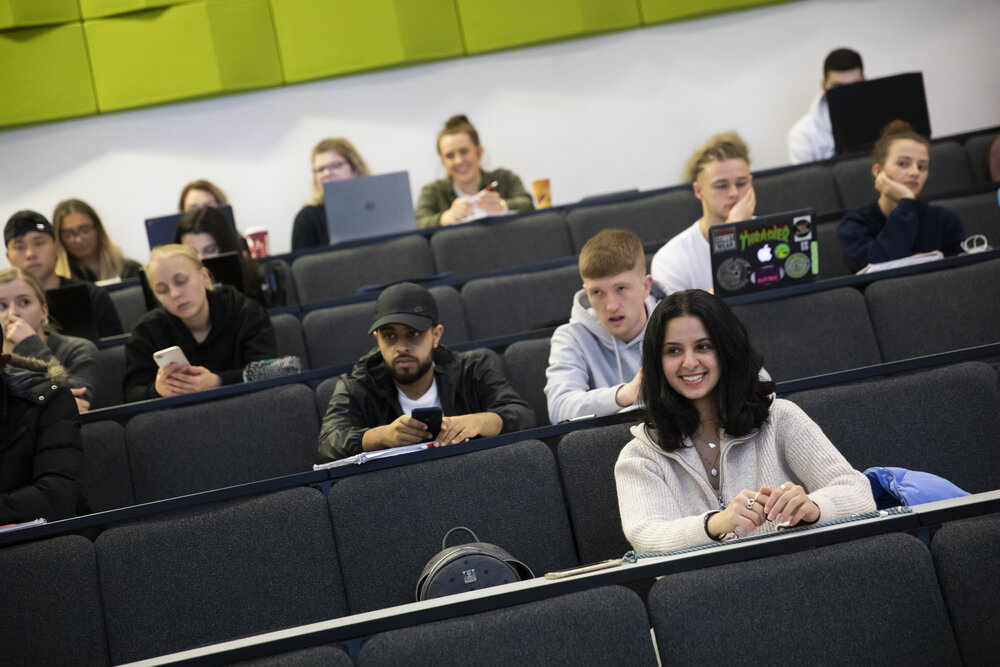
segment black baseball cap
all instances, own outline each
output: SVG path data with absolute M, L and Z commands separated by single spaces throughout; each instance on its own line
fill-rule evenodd
M 40 213 L 30 210 L 22 210 L 13 214 L 8 220 L 4 229 L 4 241 L 6 246 L 12 240 L 25 234 L 32 231 L 44 233 L 56 238 L 52 227 L 46 218 Z
M 391 286 L 383 290 L 376 301 L 376 308 L 374 320 L 369 330 L 369 334 L 388 324 L 402 324 L 422 332 L 438 324 L 438 311 L 436 301 L 431 293 L 426 289 L 413 283 L 403 282 Z

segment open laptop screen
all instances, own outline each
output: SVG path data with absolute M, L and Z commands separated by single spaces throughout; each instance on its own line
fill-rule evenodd
M 919 133 L 929 138 L 931 133 L 922 73 L 916 72 L 869 80 L 836 87 L 826 92 L 836 150 L 836 154 L 871 149 L 886 125 L 896 119 L 905 120 Z
M 358 239 L 408 232 L 416 229 L 408 172 L 403 171 L 324 183 L 324 202 L 331 244 Z

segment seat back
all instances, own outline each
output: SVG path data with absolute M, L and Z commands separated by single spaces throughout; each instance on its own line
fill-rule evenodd
M 335 618 L 346 614 L 337 554 L 322 493 L 315 489 L 303 487 L 174 514 L 138 524 L 113 527 L 102 533 L 95 542 L 112 663 L 118 664 L 284 628 Z
M 872 165 L 870 156 L 860 156 L 839 161 L 835 163 L 832 169 L 833 178 L 840 198 L 841 208 L 848 209 L 857 208 L 874 202 L 878 195 L 874 185 L 874 179 L 871 169 Z
M 525 400 L 535 413 L 539 426 L 550 424 L 547 409 L 547 401 L 544 391 L 550 346 L 550 339 L 547 337 L 516 342 L 506 348 L 503 355 L 508 379 L 513 387 Z
M 122 324 L 123 331 L 127 333 L 132 331 L 139 320 L 147 311 L 146 303 L 141 285 L 136 284 L 119 289 L 107 290 Z
M 629 430 L 632 424 L 618 424 L 570 432 L 558 444 L 557 457 L 578 552 L 582 564 L 619 557 L 632 548 L 622 530 L 614 470 L 620 452 L 633 437 Z
M 977 183 L 988 183 L 993 180 L 990 175 L 989 166 L 989 150 L 998 135 L 994 133 L 982 134 L 971 137 L 966 141 L 964 146 L 974 178 Z
M 397 281 L 427 279 L 436 274 L 427 239 L 419 234 L 348 248 L 305 255 L 295 259 L 291 265 L 300 303 L 305 304 L 350 296 L 356 293 L 361 286 L 385 284 Z
M 463 525 L 474 531 L 480 541 L 499 545 L 530 568 L 537 575 L 577 564 L 568 520 L 551 451 L 543 442 L 531 440 L 491 449 L 384 469 L 338 480 L 329 491 L 329 504 L 350 613 L 359 613 L 415 601 L 415 586 L 425 564 L 442 549 L 442 538 L 452 528 Z M 456 534 L 454 544 L 465 536 Z
M 887 377 L 851 385 L 833 386 L 789 395 L 821 428 L 855 469 L 862 470 L 874 466 L 895 466 L 924 471 L 942 476 L 972 494 L 1000 488 L 1000 386 L 997 375 L 989 365 L 977 361 L 894 377 Z
M 318 420 L 314 393 L 307 385 L 285 385 L 217 401 L 140 414 L 130 420 L 126 428 L 126 437 L 136 501 L 141 503 L 311 470 L 318 439 Z
M 4 610 L 4 619 L 0 626 L 0 665 L 110 665 L 99 587 L 94 545 L 82 536 L 67 535 L 0 549 L 0 577 L 4 582 L 0 589 L 0 609 Z
M 826 279 L 848 275 L 852 273 L 845 262 L 842 244 L 837 233 L 840 220 L 820 222 L 816 226 L 817 241 L 819 253 L 819 275 L 822 279 Z
M 973 174 L 965 148 L 961 144 L 951 141 L 933 143 L 930 148 L 930 167 L 927 179 L 919 195 L 924 198 L 951 192 L 967 189 L 975 186 L 977 182 Z
M 299 358 L 305 370 L 309 367 L 310 363 L 303 333 L 301 320 L 294 315 L 287 313 L 282 313 L 269 317 L 274 329 L 277 345 L 278 356 L 286 356 L 293 355 Z
M 483 271 L 526 265 L 553 258 L 573 255 L 565 219 L 560 212 L 551 211 L 520 216 L 512 219 L 501 219 L 440 229 L 431 237 L 430 244 L 438 271 L 465 275 Z
M 756 211 L 766 213 L 775 213 L 805 208 L 814 208 L 818 214 L 841 209 L 839 196 L 830 169 L 825 166 L 814 165 L 800 167 L 772 175 L 762 175 L 754 178 L 753 185 L 757 201 Z
M 82 479 L 82 494 L 91 510 L 97 512 L 133 505 L 135 500 L 126 446 L 125 431 L 121 424 L 111 420 L 83 424 L 81 428 L 81 438 L 84 454 L 84 467 Z
M 877 281 L 867 287 L 865 297 L 883 361 L 893 361 L 991 343 L 1000 342 L 1000 258 L 966 266 Z
M 125 350 L 125 344 L 120 344 L 98 349 L 98 371 L 97 402 L 91 407 L 94 409 L 124 404 L 123 381 L 126 367 Z
M 609 586 L 500 609 L 374 635 L 364 643 L 359 656 L 359 667 L 369 667 L 426 664 L 440 666 L 541 664 L 588 665 L 657 665 L 650 636 L 647 616 L 641 599 L 631 590 L 617 586 Z
M 958 216 L 962 223 L 966 237 L 976 234 L 984 234 L 993 247 L 1000 247 L 1000 207 L 998 207 L 998 195 L 996 191 L 982 193 L 953 198 L 936 200 L 932 204 L 951 210 Z
M 574 295 L 580 288 L 581 281 L 577 266 L 573 264 L 550 270 L 473 280 L 465 284 L 461 293 L 469 328 L 470 338 L 474 340 L 525 332 L 553 326 L 568 321 Z
M 648 604 L 662 664 L 830 664 L 959 664 L 959 658 L 928 549 L 913 536 L 897 533 L 765 558 L 668 575 L 660 579 L 651 589 Z M 744 642 L 718 640 L 719 619 L 724 619 L 730 632 L 754 639 Z M 747 611 L 751 600 L 777 611 L 766 619 Z
M 701 216 L 702 212 L 701 204 L 690 188 L 684 187 L 664 193 L 624 202 L 590 206 L 581 206 L 570 211 L 567 215 L 567 222 L 575 253 L 580 253 L 585 242 L 604 228 L 618 228 L 632 231 L 645 243 L 656 241 L 665 241 L 680 233 Z
M 775 381 L 783 381 L 882 363 L 878 347 L 863 295 L 855 289 L 846 287 L 778 299 L 734 306 L 732 311 L 747 325 L 753 345 L 764 355 L 764 367 Z

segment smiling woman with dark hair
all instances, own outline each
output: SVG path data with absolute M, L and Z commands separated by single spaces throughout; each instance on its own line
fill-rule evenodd
M 623 449 L 615 469 L 623 531 L 637 552 L 675 551 L 750 532 L 761 534 L 775 531 L 778 523 L 794 525 L 831 521 L 875 508 L 868 480 L 850 466 L 817 425 L 793 403 L 773 397 L 774 383 L 760 379 L 763 358 L 753 349 L 745 326 L 721 300 L 699 289 L 674 293 L 662 300 L 651 315 L 643 343 L 642 398 L 646 405 L 646 423 L 632 428 L 634 439 Z

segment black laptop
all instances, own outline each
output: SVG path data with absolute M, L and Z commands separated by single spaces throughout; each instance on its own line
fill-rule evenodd
M 182 213 L 174 213 L 168 215 L 145 219 L 145 226 L 150 250 L 158 246 L 174 243 L 174 235 Z M 236 225 L 231 205 L 223 205 L 216 208 L 226 219 L 236 232 Z
M 814 220 L 814 209 L 802 209 L 755 218 L 745 221 L 709 227 L 709 240 L 714 292 L 719 297 L 733 296 L 778 287 L 785 287 L 814 281 L 819 271 L 817 237 Z
M 907 121 L 918 133 L 930 138 L 931 132 L 922 73 L 915 72 L 864 81 L 836 87 L 826 92 L 835 146 L 837 154 L 854 151 L 870 150 L 887 124 L 896 119 Z
M 95 340 L 100 338 L 97 327 L 95 315 L 87 286 L 81 283 L 63 286 L 45 292 L 50 316 L 54 321 L 60 333 Z

